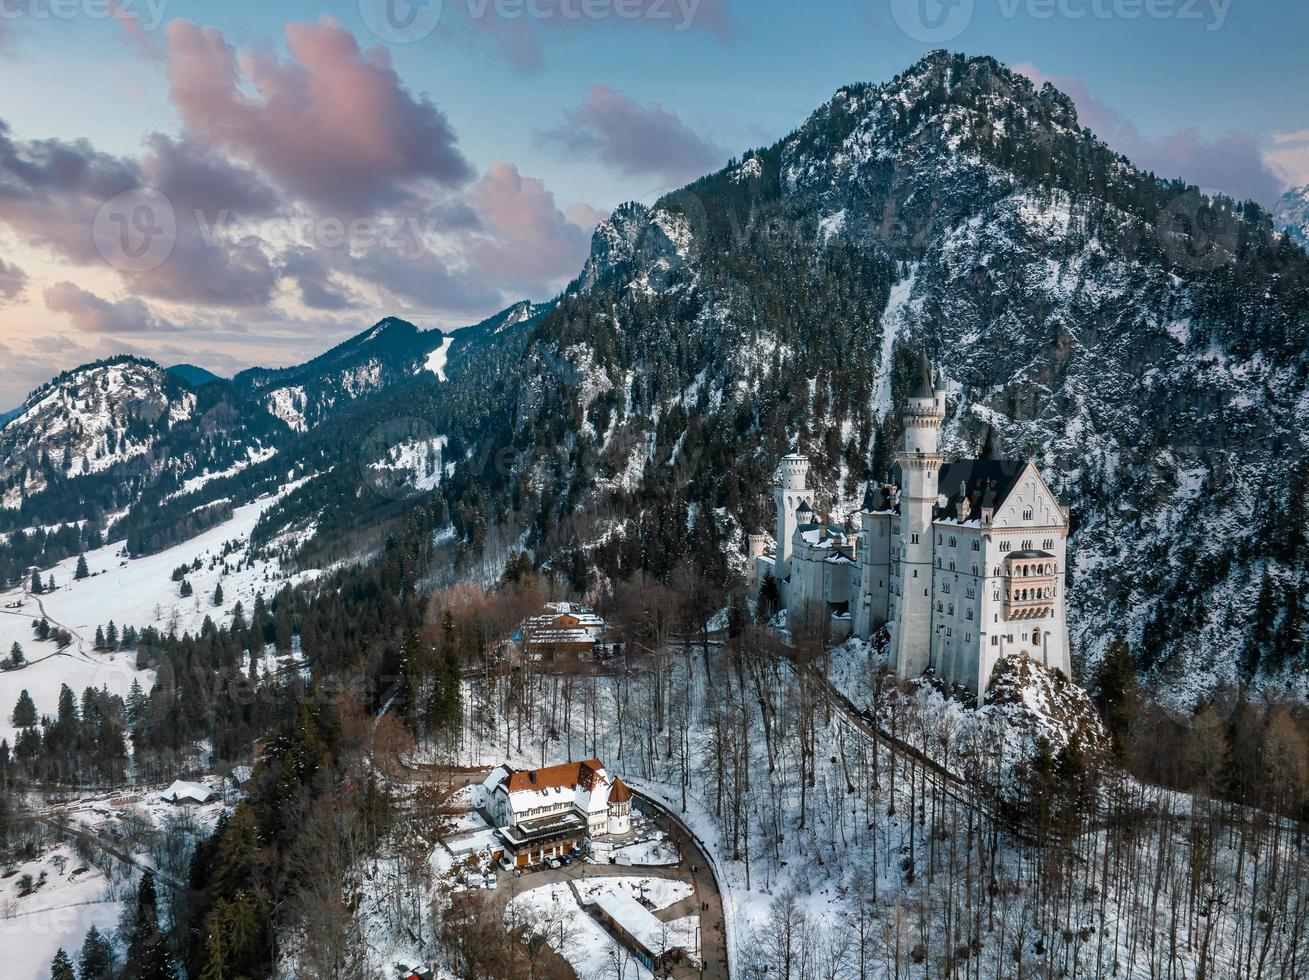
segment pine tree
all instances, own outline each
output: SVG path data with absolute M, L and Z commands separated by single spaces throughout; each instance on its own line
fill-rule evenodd
M 180 596 L 184 598 L 189 597 L 193 595 L 193 588 L 189 580 L 183 579 L 180 588 Z
M 102 650 L 106 649 L 106 643 L 104 631 L 101 626 L 97 626 L 94 643 L 94 650 Z
M 68 955 L 63 948 L 59 948 L 52 961 L 50 976 L 51 980 L 76 980 L 72 962 Z
M 38 719 L 36 707 L 28 691 L 24 688 L 21 692 L 11 715 L 12 724 L 16 728 L 29 728 L 36 725 Z
M 79 554 L 75 572 L 75 580 L 81 580 L 89 577 L 89 569 L 84 554 Z
M 111 980 L 114 962 L 113 951 L 108 940 L 93 924 L 87 932 L 78 962 L 78 980 Z
M 119 640 L 118 630 L 113 620 L 110 620 L 105 635 L 107 647 L 112 650 L 117 649 Z
M 12 645 L 10 653 L 10 657 L 11 663 L 15 666 L 21 666 L 25 661 L 25 654 L 19 642 L 15 641 Z
M 213 606 L 221 606 L 224 600 L 222 587 L 220 581 L 216 586 L 213 596 Z
M 1093 686 L 1094 700 L 1111 738 L 1114 753 L 1121 760 L 1126 761 L 1129 755 L 1131 730 L 1139 709 L 1139 694 L 1135 664 L 1125 639 L 1120 635 L 1110 642 Z
M 126 719 L 129 725 L 133 727 L 143 718 L 146 704 L 146 698 L 138 679 L 134 678 L 125 703 Z
M 47 592 L 54 592 L 56 589 L 55 580 L 52 573 L 48 578 L 46 589 Z
M 40 595 L 45 591 L 38 571 L 34 569 L 33 572 L 29 591 L 34 594 Z

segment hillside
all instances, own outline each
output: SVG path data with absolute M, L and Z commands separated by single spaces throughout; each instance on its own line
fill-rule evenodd
M 869 473 L 884 474 L 897 436 L 894 420 L 912 354 L 923 345 L 943 364 L 951 385 L 945 452 L 974 451 L 993 424 L 1007 452 L 1032 454 L 1074 513 L 1071 613 L 1075 648 L 1093 665 L 1116 629 L 1126 633 L 1141 663 L 1187 703 L 1214 685 L 1258 676 L 1262 682 L 1304 685 L 1304 484 L 1309 475 L 1298 419 L 1306 408 L 1309 259 L 1280 235 L 1257 205 L 1202 198 L 1187 186 L 1142 173 L 1080 125 L 1071 99 L 986 59 L 934 53 L 890 83 L 844 88 L 790 136 L 648 207 L 625 205 L 597 229 L 590 261 L 559 303 L 535 329 L 520 370 L 512 433 L 497 437 L 515 453 L 505 501 L 543 560 L 554 557 L 583 588 L 593 582 L 575 547 L 582 544 L 603 575 L 645 569 L 663 576 L 686 556 L 724 577 L 740 563 L 742 533 L 768 529 L 767 488 L 779 455 L 797 446 L 813 458 L 821 508 L 842 521 L 859 505 Z

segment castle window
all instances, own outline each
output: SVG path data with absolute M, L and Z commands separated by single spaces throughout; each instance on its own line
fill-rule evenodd
M 913 577 L 916 578 L 918 577 L 918 573 L 917 569 L 913 569 Z
M 974 564 L 971 567 L 971 573 L 974 577 L 978 575 L 978 566 Z
M 1041 642 L 1041 631 L 1038 629 L 1033 632 L 1032 639 L 1033 644 L 1039 646 Z
M 939 613 L 943 612 L 943 606 L 942 602 L 938 601 L 936 605 L 937 605 L 937 612 Z
M 998 636 L 993 634 L 991 637 L 991 645 L 994 646 L 998 645 Z
M 948 609 L 948 615 L 954 615 L 955 610 L 954 609 L 954 604 L 950 602 Z
M 1045 539 L 1043 543 L 1043 548 L 1046 550 L 1052 550 L 1054 546 L 1054 542 L 1053 539 Z
M 956 571 L 956 564 L 952 559 L 949 563 L 949 571 Z
M 966 597 L 969 599 L 975 599 L 975 589 L 969 586 L 966 590 Z
M 947 637 L 952 637 L 952 628 L 948 627 L 947 626 L 946 633 Z
M 910 544 L 919 544 L 919 535 L 916 533 L 912 533 L 910 537 L 911 537 Z
M 999 550 L 1003 553 L 1009 551 L 1011 546 L 1010 542 L 1006 541 L 1001 541 Z
M 980 540 L 974 539 L 971 543 L 971 547 L 973 551 L 980 551 Z
M 966 633 L 965 636 L 965 642 L 970 644 L 971 640 L 971 633 Z
M 949 538 L 949 546 L 952 548 L 956 547 L 956 538 L 953 536 Z
M 937 536 L 937 543 L 939 546 L 942 542 L 942 537 L 939 533 Z
M 966 618 L 968 621 L 972 621 L 974 617 L 973 616 L 973 612 L 971 608 L 966 611 Z
M 1022 550 L 1032 550 L 1032 544 L 1031 540 L 1026 540 L 1022 542 Z
M 1028 521 L 1033 520 L 1033 511 L 1030 509 L 1023 511 L 1023 520 Z

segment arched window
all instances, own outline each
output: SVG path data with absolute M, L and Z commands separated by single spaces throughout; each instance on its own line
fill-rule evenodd
M 1032 640 L 1033 644 L 1039 647 L 1041 642 L 1041 631 L 1037 629 L 1033 631 Z

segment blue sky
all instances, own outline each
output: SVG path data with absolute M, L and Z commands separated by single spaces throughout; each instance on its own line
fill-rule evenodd
M 118 16 L 107 16 L 108 0 L 0 0 L 0 151 L 0 188 L 22 183 L 0 210 L 0 408 L 55 370 L 117 349 L 198 362 L 223 372 L 296 360 L 392 312 L 428 325 L 462 325 L 520 295 L 544 299 L 576 270 L 594 220 L 627 198 L 646 199 L 791 130 L 843 83 L 887 79 L 936 46 L 994 57 L 1068 90 L 1092 128 L 1144 166 L 1269 205 L 1291 183 L 1309 183 L 1309 5 L 1291 0 L 837 0 L 822 3 L 722 0 L 435 0 L 415 11 L 403 0 L 330 3 L 172 0 L 119 0 Z M 225 191 L 256 248 L 202 248 L 203 228 L 178 231 L 179 249 L 164 267 L 139 275 L 86 248 L 79 222 L 92 223 L 102 196 L 135 182 L 167 185 L 180 212 L 220 208 Z M 415 264 L 379 250 L 350 253 L 263 240 L 270 221 L 323 221 L 324 215 L 394 224 L 429 220 L 441 244 Z M 418 39 L 399 41 L 386 16 L 414 14 Z M 65 179 L 69 159 L 90 176 Z

